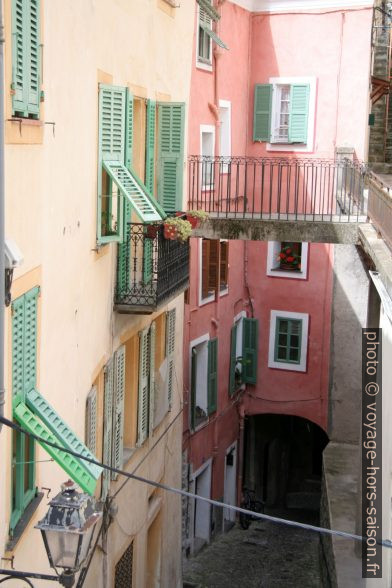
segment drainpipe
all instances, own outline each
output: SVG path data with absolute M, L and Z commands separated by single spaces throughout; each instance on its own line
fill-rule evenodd
M 4 180 L 4 35 L 3 12 L 2 2 L 0 0 L 0 416 L 4 416 L 5 391 L 4 386 L 4 323 L 5 301 L 5 262 L 4 243 L 5 239 L 4 218 L 5 181 Z M 2 424 L 0 424 L 0 433 L 2 428 Z
M 242 499 L 243 472 L 244 454 L 244 433 L 245 411 L 244 407 L 242 404 L 238 406 L 239 420 L 239 429 L 238 452 L 238 466 L 237 489 L 237 502 L 240 506 Z

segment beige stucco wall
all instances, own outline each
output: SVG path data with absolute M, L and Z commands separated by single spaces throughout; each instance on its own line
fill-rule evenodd
M 98 81 L 107 81 L 130 88 L 144 97 L 188 103 L 194 19 L 194 1 L 182 2 L 180 8 L 172 8 L 163 0 L 90 0 L 76 3 L 59 0 L 42 0 L 43 86 L 45 97 L 42 113 L 45 124 L 32 130 L 31 125 L 6 122 L 6 236 L 15 240 L 24 255 L 24 264 L 15 272 L 13 296 L 23 292 L 27 273 L 32 280 L 28 288 L 40 282 L 39 389 L 80 437 L 84 438 L 85 400 L 93 381 L 100 369 L 126 337 L 136 333 L 155 317 L 118 316 L 112 312 L 117 245 L 111 244 L 96 252 L 96 207 L 98 119 Z M 119 496 L 118 506 L 123 528 L 136 538 L 137 586 L 143 586 L 143 568 L 149 488 L 131 482 Z M 180 419 L 145 461 L 139 474 L 180 486 L 181 425 Z M 168 568 L 180 570 L 180 499 L 162 495 L 162 519 L 168 530 L 163 542 L 162 573 L 168 577 Z M 31 528 L 45 510 L 48 501 L 44 500 L 14 551 L 16 569 L 50 572 L 39 533 Z M 11 435 L 3 428 L 0 447 L 0 555 L 4 553 L 10 514 L 10 473 Z M 172 410 L 149 441 L 135 453 L 127 467 L 132 469 L 179 410 L 182 386 L 182 351 L 181 339 L 183 306 L 181 296 L 168 305 L 177 307 L 176 388 Z M 51 498 L 67 476 L 55 463 L 37 464 L 36 479 L 38 486 L 51 487 Z M 115 522 L 109 532 L 109 572 L 130 540 Z M 6 50 L 6 118 L 10 118 L 10 39 L 9 28 L 10 0 L 5 0 L 7 36 Z M 11 417 L 10 380 L 10 310 L 6 315 L 6 416 Z M 103 586 L 101 555 L 95 560 L 87 586 Z M 46 459 L 47 455 L 39 448 L 36 459 Z M 176 586 L 178 578 L 173 577 L 166 585 Z

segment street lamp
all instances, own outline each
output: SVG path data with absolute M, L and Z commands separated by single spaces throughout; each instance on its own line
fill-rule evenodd
M 45 516 L 36 526 L 41 531 L 50 566 L 55 569 L 59 576 L 59 583 L 68 588 L 72 587 L 75 580 L 75 574 L 80 570 L 88 555 L 96 522 L 102 517 L 102 512 L 96 508 L 95 499 L 86 494 L 77 492 L 76 485 L 69 479 L 62 487 L 62 491 L 50 501 L 48 510 Z M 62 568 L 63 572 L 59 574 L 56 568 Z

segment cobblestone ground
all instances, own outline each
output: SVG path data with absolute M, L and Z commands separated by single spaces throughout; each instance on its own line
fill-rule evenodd
M 220 536 L 195 557 L 184 561 L 184 587 L 194 586 L 204 588 L 322 588 L 319 566 L 319 535 L 315 533 L 267 522 L 253 522 L 247 531 L 242 530 L 237 523 L 228 533 Z M 296 512 L 296 519 L 318 525 L 317 517 Z M 275 512 L 270 513 L 285 518 L 294 518 L 289 512 Z

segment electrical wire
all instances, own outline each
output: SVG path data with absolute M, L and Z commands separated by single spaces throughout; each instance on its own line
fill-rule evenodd
M 0 416 L 0 422 L 8 427 L 32 438 L 45 446 L 49 446 L 87 462 L 101 467 L 111 472 L 122 475 L 133 480 L 182 496 L 207 503 L 220 508 L 226 508 L 233 511 L 251 516 L 256 519 L 266 520 L 272 522 L 306 530 L 333 536 L 337 536 L 362 542 L 366 542 L 366 537 L 343 531 L 335 530 L 281 518 L 263 513 L 259 513 L 202 496 L 158 482 L 153 481 L 143 477 L 119 469 L 83 455 L 79 453 L 44 439 L 37 435 L 28 431 L 15 423 L 4 417 Z M 392 541 L 388 540 L 381 540 L 375 542 L 384 547 L 392 548 Z

